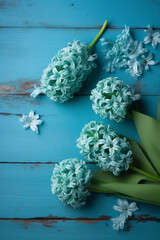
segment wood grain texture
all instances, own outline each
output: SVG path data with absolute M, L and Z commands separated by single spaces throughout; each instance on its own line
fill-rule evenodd
M 47 237 L 47 240 L 53 240 L 53 238 L 57 240 L 67 240 L 65 239 L 75 240 L 75 235 L 77 240 L 86 240 L 90 239 L 95 240 L 99 239 L 104 240 L 108 239 L 111 240 L 122 240 L 120 239 L 127 240 L 129 239 L 134 240 L 134 239 L 141 240 L 157 240 L 159 236 L 159 223 L 155 222 L 145 222 L 137 223 L 137 221 L 128 221 L 127 226 L 125 230 L 120 232 L 117 232 L 112 229 L 112 225 L 110 221 L 104 220 L 100 221 L 94 220 L 89 221 L 85 223 L 85 222 L 78 220 L 73 220 L 69 221 L 65 220 L 53 221 L 51 220 L 41 221 L 17 221 L 13 220 L 5 221 L 0 221 L 0 226 L 1 230 L 0 235 L 1 239 L 32 240 L 45 240 Z
M 109 20 L 112 27 L 123 27 L 126 23 L 132 27 L 145 27 L 149 24 L 151 24 L 155 27 L 159 27 L 160 17 L 159 13 L 160 11 L 160 0 L 136 0 L 132 1 L 124 0 L 98 0 L 87 0 L 89 1 L 81 0 L 47 0 L 43 1 L 33 0 L 0 0 L 0 9 L 1 13 L 0 18 L 1 26 L 6 27 L 76 27 L 98 27 L 103 24 L 104 20 L 107 19 Z
M 99 30 L 89 29 L 91 30 L 57 29 L 0 29 L 0 45 L 1 49 L 0 60 L 3 64 L 0 65 L 1 78 L 0 87 L 0 93 L 2 97 L 5 94 L 29 94 L 33 89 L 34 84 L 40 84 L 39 80 L 41 76 L 43 69 L 47 67 L 50 61 L 57 51 L 66 46 L 69 41 L 73 41 L 75 38 L 85 42 L 90 43 Z M 85 82 L 81 90 L 76 94 L 81 95 L 88 95 L 95 86 L 98 81 L 109 76 L 117 76 L 135 89 L 135 91 L 140 91 L 144 95 L 159 95 L 160 91 L 160 65 L 152 66 L 150 71 L 145 71 L 139 83 L 124 70 L 118 70 L 115 74 L 106 73 L 103 67 L 107 63 L 104 58 L 103 49 L 100 42 L 98 42 L 93 51 L 98 54 L 97 67 L 88 78 Z M 114 40 L 121 31 L 120 29 L 118 30 L 107 29 L 104 35 L 104 37 Z M 145 35 L 144 30 L 132 30 L 133 37 L 138 40 L 143 41 Z M 150 46 L 146 45 L 150 52 L 153 52 L 155 56 L 155 60 L 160 60 L 160 46 L 155 50 Z
M 0 214 L 0 218 L 12 218 L 10 219 L 18 218 L 23 219 L 34 218 L 44 218 L 53 220 L 57 218 L 57 219 L 62 220 L 88 220 L 94 220 L 100 221 L 109 219 L 118 215 L 118 213 L 113 210 L 113 205 L 115 205 L 117 197 L 111 195 L 101 194 L 93 194 L 89 197 L 86 205 L 80 209 L 76 210 L 72 208 L 61 203 L 56 196 L 51 195 L 51 177 L 54 165 L 50 164 L 0 164 Z M 160 220 L 159 211 L 159 207 L 146 204 L 138 204 L 140 209 L 137 213 L 136 211 L 134 220 L 139 219 L 140 223 L 143 219 L 147 218 L 146 221 L 151 221 L 151 220 L 159 222 Z M 96 167 L 94 166 L 89 166 L 90 169 L 95 171 Z
M 160 233 L 160 207 L 138 203 L 140 209 L 134 216 L 130 218 L 124 231 L 117 232 L 112 229 L 111 217 L 116 217 L 117 213 L 113 210 L 117 197 L 107 194 L 92 194 L 85 207 L 75 211 L 70 206 L 64 206 L 50 191 L 50 179 L 55 163 L 70 157 L 77 157 L 82 158 L 76 145 L 76 141 L 84 124 L 92 120 L 103 120 L 93 112 L 89 98 L 90 92 L 95 86 L 98 81 L 110 75 L 101 69 L 105 64 L 100 41 L 93 50 L 98 53 L 98 67 L 88 78 L 74 99 L 65 104 L 57 104 L 51 101 L 45 96 L 41 96 L 36 99 L 28 97 L 34 85 L 38 83 L 43 70 L 48 64 L 53 56 L 70 41 L 78 39 L 89 44 L 98 32 L 105 19 L 109 20 L 108 27 L 103 37 L 115 40 L 125 24 L 129 25 L 135 38 L 141 41 L 145 38 L 144 30 L 149 23 L 156 29 L 160 29 L 160 0 L 136 0 L 132 1 L 124 0 L 42 0 L 0 0 L 0 74 L 0 157 L 0 239 L 5 240 L 48 240 L 52 239 L 61 240 L 79 240 L 84 239 L 101 240 L 105 239 L 112 240 L 130 239 L 145 240 L 158 240 Z M 158 98 L 160 87 L 160 74 L 159 65 L 152 67 L 151 72 L 146 72 L 138 83 L 123 70 L 117 72 L 112 76 L 117 76 L 143 95 L 140 105 L 142 111 L 156 118 Z M 38 136 L 30 130 L 24 131 L 19 119 L 22 113 L 28 113 L 31 109 L 35 110 L 45 122 L 40 128 L 40 133 Z M 138 135 L 132 122 L 128 120 L 121 124 L 117 124 L 104 119 L 105 124 L 110 124 L 119 132 L 138 139 Z M 156 60 L 160 60 L 160 46 L 155 50 L 147 45 L 148 50 L 154 53 Z M 95 170 L 96 166 L 92 163 L 88 165 L 90 169 Z
M 35 100 L 26 96 L 13 96 L 9 97 L 4 97 L 0 99 L 0 107 L 2 112 L 0 113 L 1 131 L 0 137 L 1 147 L 1 155 L 0 162 L 58 162 L 65 158 L 76 157 L 82 158 L 76 145 L 76 140 L 79 136 L 83 126 L 92 120 L 102 121 L 99 115 L 96 115 L 92 109 L 92 103 L 88 96 L 78 96 L 64 104 L 60 104 L 52 102 L 45 96 L 40 96 Z M 40 134 L 36 134 L 29 129 L 25 130 L 23 128 L 23 124 L 19 120 L 19 115 L 28 113 L 32 108 L 40 115 L 42 120 L 44 120 L 44 124 L 39 127 L 40 131 Z M 122 123 L 118 124 L 105 118 L 104 123 L 109 124 L 118 132 L 133 138 L 138 139 L 138 135 L 135 127 L 132 121 L 129 119 Z M 158 102 L 158 96 L 146 96 L 142 98 L 140 106 L 144 112 L 156 117 Z

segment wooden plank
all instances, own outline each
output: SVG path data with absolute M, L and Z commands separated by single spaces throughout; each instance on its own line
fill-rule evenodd
M 113 210 L 113 205 L 115 205 L 117 197 L 112 195 L 100 194 L 93 194 L 89 197 L 86 205 L 80 209 L 76 210 L 70 207 L 71 206 L 66 206 L 57 199 L 57 197 L 51 194 L 51 180 L 50 180 L 54 166 L 51 164 L 1 164 L 0 167 L 0 218 L 13 218 L 21 218 L 19 219 L 26 218 L 38 218 L 38 217 L 47 219 L 56 220 L 61 218 L 61 220 L 72 220 L 72 218 L 76 218 L 80 220 L 95 220 L 93 219 L 100 221 L 109 219 L 118 215 L 118 213 Z M 146 218 L 149 219 L 145 221 L 160 221 L 160 216 L 159 207 L 146 204 L 142 203 L 137 203 L 140 209 L 139 211 L 135 213 L 135 217 L 134 220 L 141 221 Z M 88 166 L 93 170 L 95 169 L 95 165 L 94 167 Z
M 1 132 L 0 136 L 1 148 L 1 155 L 0 162 L 58 162 L 66 158 L 75 157 L 82 158 L 76 145 L 76 139 L 79 137 L 82 127 L 91 120 L 102 121 L 99 115 L 96 115 L 92 109 L 92 103 L 88 96 L 78 96 L 65 104 L 60 104 L 52 102 L 45 96 L 41 96 L 35 100 L 31 99 L 26 96 L 12 96 L 1 98 L 0 105 L 1 111 L 0 120 Z M 40 115 L 44 123 L 40 128 L 40 134 L 38 135 L 31 131 L 30 129 L 24 131 L 22 123 L 19 122 L 19 115 L 24 114 L 28 114 L 31 109 L 35 110 Z M 127 120 L 120 124 L 105 119 L 103 123 L 109 124 L 118 132 L 133 138 L 138 139 L 138 135 L 132 120 Z M 152 116 L 156 117 L 158 101 L 158 96 L 146 96 L 143 97 L 140 106 L 142 110 Z
M 120 239 L 126 240 L 130 239 L 132 240 L 136 239 L 147 240 L 159 240 L 159 228 L 160 224 L 156 222 L 144 222 L 138 223 L 135 221 L 130 221 L 128 222 L 126 230 L 117 232 L 113 230 L 110 221 L 88 221 L 88 222 L 76 220 L 77 221 L 40 221 L 42 220 L 36 221 L 18 221 L 12 220 L 10 221 L 0 221 L 0 226 L 1 230 L 0 235 L 1 239 L 11 239 L 22 240 L 20 239 L 29 240 L 45 240 L 43 239 L 52 240 L 54 239 L 59 240 L 67 240 L 65 239 L 75 240 L 75 235 L 77 240 L 89 240 L 87 239 L 98 240 L 96 239 L 105 240 L 107 239 L 112 240 L 122 240 Z
M 99 30 L 93 29 L 87 30 L 65 29 L 0 29 L 0 45 L 1 49 L 0 60 L 3 64 L 0 65 L 1 78 L 0 91 L 1 94 L 29 94 L 33 89 L 34 84 L 39 84 L 39 80 L 41 76 L 43 69 L 47 67 L 50 61 L 57 51 L 66 46 L 69 41 L 73 41 L 75 38 L 85 42 L 90 43 Z M 91 89 L 93 89 L 98 81 L 109 76 L 117 76 L 130 85 L 134 86 L 135 90 L 140 90 L 143 95 L 159 95 L 160 84 L 159 80 L 160 76 L 159 65 L 151 67 L 151 71 L 145 72 L 141 79 L 141 81 L 137 83 L 125 70 L 120 70 L 113 74 L 107 73 L 103 69 L 106 63 L 104 58 L 103 49 L 99 41 L 93 52 L 98 52 L 98 62 L 97 60 L 98 67 L 88 78 L 85 82 L 82 88 L 78 94 L 82 95 L 86 94 L 90 94 Z M 117 35 L 122 31 L 120 30 L 109 29 L 105 32 L 104 37 L 115 40 Z M 142 41 L 145 36 L 144 30 L 132 30 L 134 38 Z M 149 50 L 155 54 L 155 60 L 158 60 L 158 56 L 160 55 L 160 50 L 159 46 L 155 51 L 152 47 L 145 45 Z
M 74 27 L 97 27 L 103 24 L 104 20 L 107 19 L 110 21 L 111 26 L 118 27 L 122 27 L 127 24 L 133 27 L 145 27 L 149 24 L 151 24 L 155 27 L 159 27 L 160 17 L 159 13 L 160 11 L 160 5 L 159 0 L 136 0 L 132 1 L 124 0 L 118 1 L 120 0 L 98 0 L 100 1 L 92 0 L 87 1 L 83 0 L 79 1 L 71 0 L 62 0 L 64 1 L 54 0 L 55 1 L 48 0 L 42 1 L 32 0 L 28 1 L 24 0 L 18 0 L 10 1 L 0 0 L 0 8 L 1 14 L 0 18 L 1 26 L 6 27 Z

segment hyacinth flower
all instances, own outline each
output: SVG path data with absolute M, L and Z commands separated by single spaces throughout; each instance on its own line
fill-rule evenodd
M 115 218 L 111 218 L 111 220 L 113 223 L 113 229 L 119 231 L 117 230 L 124 229 L 126 221 L 130 215 L 131 217 L 133 213 L 134 212 L 138 210 L 139 210 L 135 202 L 131 202 L 129 205 L 129 203 L 126 199 L 122 200 L 123 199 L 117 199 L 117 202 L 118 206 L 113 206 L 113 209 L 119 212 L 120 214 L 119 216 Z
M 92 174 L 91 173 L 91 172 L 86 165 L 85 162 L 76 158 L 72 158 L 70 159 L 66 159 L 55 165 L 51 179 L 52 183 L 51 185 L 51 189 L 52 193 L 56 195 L 58 198 L 60 200 L 65 204 L 71 205 L 74 208 L 79 208 L 84 205 L 85 205 L 87 197 L 87 196 L 91 195 L 87 188 L 90 183 Z
M 102 80 L 97 83 L 96 88 L 91 91 L 91 94 L 90 98 L 93 102 L 92 107 L 96 114 L 101 114 L 99 115 L 103 118 L 108 118 L 117 122 L 123 122 L 125 118 L 132 102 L 132 101 L 137 100 L 136 95 L 133 94 L 133 90 L 126 84 L 122 81 L 120 80 L 116 77 L 109 77 L 107 78 Z
M 143 57 L 147 58 L 147 54 L 148 50 L 143 46 L 143 42 L 138 41 L 133 38 L 130 32 L 130 28 L 126 25 L 119 36 L 118 34 L 116 41 L 109 40 L 107 39 L 101 38 L 102 45 L 105 49 L 104 52 L 106 61 L 106 65 L 104 68 L 106 71 L 112 73 L 116 71 L 116 69 L 126 69 L 126 70 L 130 75 L 136 79 L 141 76 L 142 76 L 144 70 L 149 70 L 149 68 L 146 68 L 146 62 L 142 60 L 145 58 Z M 145 43 L 150 43 L 149 39 L 151 39 L 151 32 L 149 36 L 145 38 Z M 152 61 L 150 65 L 154 65 L 158 63 L 158 62 L 153 60 L 153 54 L 151 54 L 152 58 Z M 158 38 L 157 36 L 157 35 L 155 37 L 158 43 Z M 159 34 L 158 37 L 160 34 L 158 33 L 154 33 Z
M 87 160 L 94 162 L 101 168 L 94 172 L 91 180 L 91 184 L 87 187 L 89 191 L 94 192 L 111 193 L 126 198 L 132 199 L 136 201 L 146 202 L 151 204 L 160 205 L 160 168 L 159 161 L 160 151 L 159 147 L 160 137 L 160 121 L 135 111 L 132 111 L 133 119 L 136 125 L 141 141 L 141 143 L 133 139 L 115 133 L 109 126 L 105 126 L 102 122 L 98 122 L 92 121 L 84 126 L 76 145 L 81 149 L 80 152 Z M 160 120 L 160 100 L 159 103 L 159 113 L 158 115 Z
M 80 153 L 89 161 L 94 162 L 104 171 L 108 171 L 112 172 L 116 176 L 120 174 L 121 171 L 128 170 L 129 166 L 132 161 L 132 154 L 131 147 L 129 143 L 126 139 L 125 137 L 121 137 L 117 135 L 117 134 L 109 125 L 105 126 L 103 122 L 100 122 L 92 121 L 87 124 L 83 128 L 79 138 L 77 141 L 77 147 L 81 148 Z
M 41 93 L 45 94 L 52 100 L 56 102 L 62 103 L 67 101 L 73 97 L 74 93 L 78 91 L 81 87 L 83 82 L 85 81 L 87 77 L 97 65 L 94 62 L 97 57 L 97 54 L 92 54 L 92 49 L 95 44 L 103 33 L 107 25 L 107 19 L 103 26 L 98 34 L 89 46 L 85 43 L 82 43 L 78 40 L 76 40 L 72 43 L 68 43 L 67 47 L 60 50 L 53 58 L 48 66 L 43 72 L 42 76 L 40 80 L 41 84 L 40 87 L 36 88 L 31 94 L 32 97 L 35 97 Z
M 156 48 L 157 44 L 160 44 L 160 32 L 154 32 L 152 27 L 150 26 L 152 25 L 148 25 L 147 28 L 149 29 L 145 30 L 144 30 L 147 34 L 147 35 L 144 39 L 144 43 L 146 44 L 150 44 L 154 47 L 152 48 Z
M 81 154 L 88 160 L 96 163 L 102 169 L 99 169 L 92 174 L 88 168 L 84 161 L 73 158 L 65 160 L 55 165 L 51 179 L 52 183 L 51 188 L 52 193 L 56 195 L 65 204 L 71 205 L 74 208 L 79 208 L 85 205 L 87 197 L 92 192 L 107 193 L 111 193 L 125 198 L 157 205 L 160 205 L 160 166 L 159 161 L 160 151 L 159 147 L 160 137 L 160 101 L 159 99 L 158 116 L 157 120 L 139 112 L 132 111 L 132 115 L 138 131 L 141 142 L 135 140 L 118 134 L 110 127 L 105 125 L 101 122 L 99 123 L 92 121 L 83 128 L 79 139 L 77 145 L 81 150 Z M 115 229 L 123 228 L 125 224 L 126 214 L 131 215 L 133 209 L 136 210 L 136 205 L 129 205 L 125 203 L 125 206 L 114 207 L 117 211 L 122 212 L 122 207 L 125 218 L 121 218 L 112 219 Z

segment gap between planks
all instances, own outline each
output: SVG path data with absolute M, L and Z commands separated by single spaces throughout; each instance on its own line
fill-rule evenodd
M 44 221 L 50 221 L 50 223 L 54 223 L 60 221 L 64 221 L 62 222 L 69 221 L 74 221 L 84 223 L 94 223 L 102 221 L 107 221 L 111 219 L 113 217 L 109 216 L 103 215 L 99 217 L 95 218 L 82 217 L 76 218 L 72 218 L 60 217 L 49 215 L 48 217 L 44 217 L 26 218 L 0 218 L 0 221 L 7 221 L 24 222 L 28 222 L 28 224 L 34 222 L 38 222 L 43 224 Z M 133 216 L 128 218 L 129 221 L 136 221 L 137 223 L 142 222 L 142 223 L 147 222 L 151 222 L 151 221 L 160 223 L 160 218 L 153 216 L 151 216 L 147 214 L 142 214 L 140 215 L 133 215 Z
M 27 29 L 25 28 L 32 29 L 61 29 L 65 30 L 64 29 L 68 30 L 72 29 L 77 30 L 82 30 L 97 29 L 101 29 L 102 27 L 102 25 L 95 27 L 76 27 L 60 26 L 0 26 L 1 29 L 5 29 L 4 28 L 8 29 L 13 28 L 18 29 L 16 28 L 20 29 L 18 28 Z M 124 29 L 124 27 L 108 26 L 107 29 L 116 30 L 120 29 Z M 132 27 L 129 29 L 141 30 L 145 30 L 148 28 L 146 27 L 140 27 L 136 26 L 138 27 Z M 160 27 L 155 27 L 157 28 L 153 28 L 153 30 L 160 30 Z
M 47 162 L 0 162 L 0 164 L 32 164 L 38 166 L 42 164 L 42 165 L 45 164 L 43 165 L 48 164 L 54 165 L 60 163 L 58 162 L 53 162 L 49 161 Z M 94 162 L 86 162 L 86 164 L 91 165 L 96 165 L 96 163 Z

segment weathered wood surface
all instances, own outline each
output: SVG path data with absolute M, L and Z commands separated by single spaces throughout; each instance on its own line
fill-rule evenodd
M 39 84 L 39 80 L 41 76 L 43 69 L 47 67 L 50 61 L 57 51 L 66 46 L 68 42 L 77 39 L 88 43 L 89 44 L 99 31 L 98 29 L 48 29 L 44 28 L 24 29 L 23 28 L 13 29 L 4 28 L 0 30 L 0 36 L 1 34 L 0 43 L 1 49 L 0 60 L 3 64 L 0 65 L 1 79 L 0 90 L 0 94 L 29 94 L 33 89 L 34 84 Z M 160 92 L 160 84 L 159 77 L 160 65 L 152 66 L 150 71 L 145 71 L 141 79 L 137 82 L 124 70 L 120 70 L 113 74 L 107 73 L 103 70 L 106 60 L 104 59 L 103 48 L 99 41 L 93 50 L 98 54 L 97 67 L 88 78 L 81 89 L 77 94 L 84 95 L 88 95 L 95 86 L 98 81 L 110 75 L 117 76 L 124 81 L 134 87 L 135 91 L 140 91 L 144 95 L 158 95 Z M 117 35 L 121 33 L 121 29 L 107 29 L 104 35 L 104 37 L 115 40 Z M 143 29 L 132 30 L 134 38 L 142 41 L 146 35 Z M 153 52 L 155 56 L 155 60 L 160 60 L 160 46 L 155 50 L 150 46 L 146 45 L 150 52 Z
M 117 197 L 112 195 L 104 194 L 93 194 L 88 198 L 87 205 L 80 209 L 76 210 L 72 208 L 61 203 L 56 197 L 51 194 L 51 180 L 50 180 L 54 166 L 54 164 L 26 164 L 15 164 L 11 163 L 9 164 L 1 164 L 0 185 L 1 186 L 0 191 L 0 211 L 2 219 L 6 219 L 11 218 L 11 219 L 18 218 L 22 219 L 42 217 L 43 218 L 53 218 L 72 219 L 76 218 L 101 219 L 103 220 L 103 214 L 108 220 L 112 217 L 114 217 L 119 214 L 114 211 L 112 207 L 116 204 Z M 147 221 L 151 220 L 160 221 L 159 208 L 160 207 L 146 204 L 142 204 L 137 203 L 140 209 L 135 215 L 134 219 L 140 219 L 140 222 L 143 218 L 147 217 Z M 97 167 L 89 165 L 88 167 L 94 171 Z
M 0 136 L 1 148 L 1 155 L 0 162 L 58 162 L 65 158 L 76 157 L 82 158 L 76 145 L 76 140 L 79 136 L 83 126 L 91 120 L 103 121 L 98 114 L 97 116 L 92 109 L 92 103 L 89 98 L 89 96 L 76 96 L 75 98 L 64 104 L 60 104 L 52 102 L 45 96 L 40 96 L 35 100 L 34 100 L 28 96 L 17 96 L 13 95 L 11 96 L 7 96 L 0 98 L 0 108 L 1 110 L 0 115 L 1 127 L 2 127 Z M 44 120 L 44 124 L 39 127 L 40 133 L 37 135 L 29 129 L 25 130 L 23 128 L 23 124 L 19 122 L 20 114 L 26 114 L 33 108 L 37 113 L 41 115 L 41 119 Z M 120 125 L 105 118 L 104 123 L 109 124 L 118 132 L 127 136 L 138 139 L 138 135 L 135 127 L 132 121 L 128 119 Z M 156 117 L 158 102 L 158 96 L 143 96 L 140 107 L 143 107 L 143 111 L 155 117 Z
M 47 28 L 52 27 L 65 27 L 69 28 L 73 27 L 75 28 L 79 27 L 82 28 L 99 27 L 103 23 L 106 18 L 110 20 L 110 26 L 113 28 L 122 27 L 127 24 L 135 28 L 143 28 L 150 24 L 155 27 L 160 28 L 159 23 L 160 18 L 159 14 L 160 8 L 160 0 L 136 0 L 132 1 L 124 0 L 98 0 L 77 0 L 79 1 L 73 0 L 40 0 L 0 0 L 0 6 L 1 13 L 0 22 L 2 27 L 43 27 Z
M 160 207 L 138 203 L 140 210 L 129 220 L 125 231 L 115 232 L 112 228 L 110 218 L 116 216 L 116 212 L 112 208 L 116 201 L 117 197 L 103 194 L 92 194 L 85 207 L 79 210 L 74 210 L 62 204 L 50 191 L 50 179 L 55 163 L 69 157 L 77 157 L 82 158 L 76 145 L 76 141 L 83 125 L 91 120 L 103 120 L 92 111 L 89 94 L 99 80 L 110 75 L 101 70 L 105 63 L 100 42 L 93 50 L 98 53 L 98 68 L 92 73 L 74 99 L 65 104 L 57 104 L 50 101 L 45 95 L 32 100 L 29 96 L 34 84 L 38 83 L 43 69 L 47 66 L 52 57 L 60 49 L 66 46 L 67 42 L 76 39 L 89 43 L 98 32 L 105 19 L 109 19 L 109 25 L 104 37 L 114 40 L 125 24 L 129 25 L 135 38 L 141 41 L 145 38 L 144 30 L 150 23 L 155 29 L 160 29 L 160 0 L 137 0 L 133 1 L 121 0 L 88 0 L 72 0 L 43 0 L 0 0 L 0 71 L 1 75 L 0 86 L 0 201 L 0 239 L 26 240 L 47 239 L 65 240 L 98 239 L 124 239 L 158 240 L 160 232 Z M 123 70 L 112 75 L 117 76 L 132 86 L 143 95 L 141 102 L 141 109 L 152 116 L 156 117 L 157 106 L 160 89 L 160 74 L 159 65 L 152 67 L 151 72 L 146 72 L 138 83 Z M 45 122 L 40 128 L 40 134 L 36 135 L 30 130 L 24 131 L 19 119 L 22 113 L 28 113 L 31 109 L 35 110 Z M 138 135 L 132 122 L 128 120 L 121 124 L 117 124 L 104 119 L 105 124 L 110 124 L 119 132 L 138 139 Z M 155 59 L 160 61 L 160 46 L 155 51 L 151 46 L 146 47 L 155 54 Z M 92 169 L 96 169 L 95 165 L 87 164 Z

